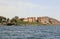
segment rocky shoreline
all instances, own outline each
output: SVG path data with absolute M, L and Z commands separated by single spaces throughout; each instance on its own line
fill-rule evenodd
M 30 17 L 24 18 L 20 18 L 17 16 L 16 16 L 11 19 L 1 16 L 0 17 L 0 25 L 60 25 L 60 21 L 57 20 L 53 18 L 47 16 L 39 17 Z

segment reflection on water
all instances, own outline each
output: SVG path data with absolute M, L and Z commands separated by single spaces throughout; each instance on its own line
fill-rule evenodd
M 0 26 L 0 39 L 60 39 L 60 26 Z

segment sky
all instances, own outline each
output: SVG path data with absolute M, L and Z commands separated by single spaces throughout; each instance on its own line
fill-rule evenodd
M 24 17 L 35 17 L 46 16 L 54 18 L 60 20 L 60 0 L 0 0 L 0 16 L 4 16 L 8 18 L 11 18 L 15 16 Z

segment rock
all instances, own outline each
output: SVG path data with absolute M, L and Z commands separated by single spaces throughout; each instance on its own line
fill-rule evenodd
M 49 24 L 60 25 L 60 21 L 56 20 L 56 19 L 45 16 L 43 17 L 37 17 L 37 21 L 42 24 Z

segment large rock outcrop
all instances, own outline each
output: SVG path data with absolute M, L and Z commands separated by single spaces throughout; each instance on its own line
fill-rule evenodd
M 60 21 L 56 20 L 56 19 L 45 16 L 43 17 L 37 17 L 37 21 L 42 24 L 51 24 L 56 25 L 60 25 Z

